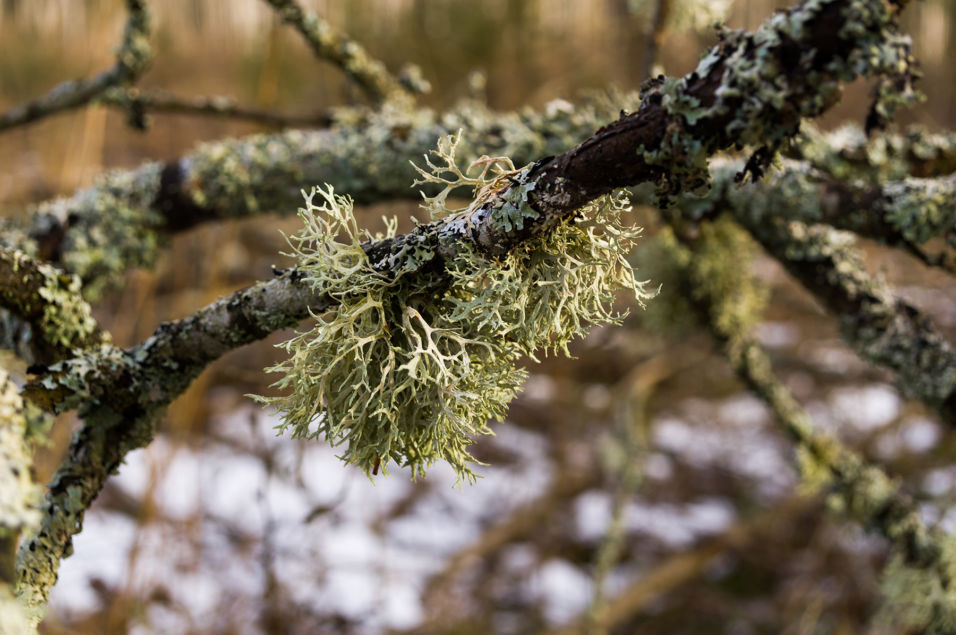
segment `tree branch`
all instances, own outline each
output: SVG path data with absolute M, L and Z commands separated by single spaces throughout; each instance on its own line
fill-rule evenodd
M 877 466 L 869 463 L 835 439 L 815 432 L 811 419 L 773 372 L 770 360 L 762 348 L 750 335 L 746 324 L 721 319 L 721 304 L 734 299 L 721 297 L 725 287 L 711 287 L 706 283 L 711 265 L 694 256 L 685 267 L 677 266 L 702 323 L 706 325 L 715 339 L 723 345 L 726 356 L 734 370 L 751 391 L 768 405 L 785 431 L 798 444 L 798 459 L 806 484 L 820 488 L 828 488 L 839 496 L 842 510 L 866 528 L 873 529 L 889 541 L 905 566 L 943 590 L 938 596 L 925 598 L 925 610 L 915 612 L 924 622 L 919 627 L 949 623 L 956 611 L 956 606 L 949 592 L 954 582 L 953 543 L 939 530 L 925 527 L 915 501 Z M 699 242 L 683 231 L 679 223 L 671 222 L 671 228 L 681 242 L 695 249 Z M 750 277 L 750 271 L 740 271 L 739 276 Z M 723 258 L 732 258 L 732 254 L 724 253 Z
M 77 278 L 59 271 L 53 266 L 37 262 L 19 251 L 9 252 L 0 248 L 0 306 L 9 310 L 32 325 L 32 342 L 40 349 L 41 355 L 47 362 L 67 356 L 74 349 L 92 347 L 109 341 L 108 336 L 100 330 L 92 316 L 90 307 L 80 294 L 80 284 Z
M 358 43 L 343 35 L 334 31 L 328 23 L 312 12 L 306 13 L 295 0 L 266 0 L 277 12 L 285 23 L 293 26 L 304 38 L 312 50 L 316 57 L 330 61 L 340 67 L 352 80 L 356 82 L 374 103 L 381 104 L 391 99 L 411 92 L 389 73 L 383 63 L 372 58 Z
M 847 125 L 828 133 L 820 132 L 815 126 L 804 123 L 800 134 L 786 153 L 793 158 L 806 161 L 815 168 L 837 179 L 852 180 L 859 179 L 869 183 L 901 180 L 908 177 L 931 178 L 956 173 L 956 134 L 951 131 L 930 132 L 919 126 L 914 126 L 901 133 L 884 132 L 880 134 L 867 136 L 859 126 Z
M 441 267 L 463 242 L 491 255 L 500 254 L 572 216 L 579 207 L 617 187 L 655 179 L 664 197 L 689 189 L 705 178 L 707 157 L 721 149 L 748 141 L 760 148 L 749 168 L 757 173 L 778 145 L 795 133 L 801 118 L 821 113 L 838 93 L 840 82 L 859 73 L 883 73 L 888 59 L 896 71 L 909 60 L 895 27 L 895 17 L 881 0 L 810 1 L 772 19 L 755 34 L 730 33 L 687 78 L 666 81 L 648 91 L 638 112 L 621 118 L 563 155 L 542 160 L 515 176 L 513 183 L 466 218 L 454 217 L 426 225 L 402 237 L 368 245 L 365 251 L 376 270 L 405 275 Z M 83 513 L 127 451 L 150 443 L 161 410 L 190 383 L 206 364 L 226 351 L 258 338 L 330 306 L 320 290 L 311 290 L 293 271 L 212 304 L 190 318 L 162 326 L 152 338 L 128 352 L 111 349 L 58 364 L 51 375 L 32 383 L 25 393 L 60 410 L 80 405 L 84 422 L 46 497 L 42 530 L 21 548 L 20 577 L 22 593 L 32 607 L 42 605 L 55 578 L 60 558 L 69 553 L 71 539 L 81 524 Z M 874 46 L 886 55 L 871 55 Z M 159 169 L 151 177 L 161 182 Z
M 217 301 L 189 317 L 161 325 L 153 336 L 128 352 L 108 346 L 61 364 L 63 376 L 71 375 L 72 391 L 61 385 L 62 391 L 44 394 L 28 387 L 23 394 L 48 408 L 59 402 L 58 411 L 78 406 L 84 423 L 72 442 L 68 454 L 54 476 L 42 506 L 42 524 L 39 531 L 21 544 L 18 566 L 21 598 L 34 610 L 41 611 L 57 575 L 60 560 L 72 553 L 72 536 L 79 531 L 85 511 L 97 495 L 110 474 L 115 473 L 127 452 L 147 445 L 154 436 L 157 423 L 168 404 L 188 387 L 207 365 L 228 351 L 261 338 L 277 330 L 293 326 L 311 313 L 321 313 L 330 307 L 329 299 L 316 297 L 294 269 L 268 282 L 261 283 Z
M 540 112 L 494 113 L 472 103 L 440 116 L 431 111 L 388 107 L 383 112 L 339 111 L 335 125 L 329 130 L 307 131 L 296 130 L 205 144 L 193 153 L 165 163 L 150 162 L 134 170 L 108 172 L 93 186 L 68 197 L 42 203 L 33 210 L 25 226 L 8 224 L 0 234 L 7 245 L 48 261 L 82 278 L 85 296 L 93 299 L 114 285 L 129 268 L 152 265 L 164 236 L 210 221 L 230 220 L 265 213 L 292 213 L 301 203 L 301 185 L 326 182 L 339 191 L 348 192 L 361 204 L 397 199 L 421 200 L 419 193 L 409 187 L 416 174 L 409 162 L 418 161 L 433 148 L 437 138 L 463 130 L 460 157 L 469 162 L 483 154 L 511 156 L 519 166 L 541 156 L 562 152 L 590 134 L 600 123 L 616 115 L 621 104 L 605 100 L 573 107 L 566 102 L 554 102 Z
M 124 31 L 123 40 L 118 51 L 116 65 L 92 78 L 64 82 L 40 99 L 13 108 L 0 115 L 0 132 L 41 119 L 56 113 L 86 105 L 112 87 L 134 82 L 146 70 L 153 56 L 148 41 L 150 21 L 145 0 L 125 0 L 129 15 Z
M 242 106 L 230 97 L 221 96 L 207 97 L 180 97 L 163 90 L 142 90 L 130 87 L 115 87 L 107 90 L 94 101 L 99 104 L 119 109 L 127 113 L 134 128 L 144 129 L 148 126 L 147 117 L 149 113 L 175 114 L 238 119 L 263 124 L 272 128 L 311 127 L 325 127 L 331 124 L 330 114 L 308 115 L 286 115 L 269 110 Z
M 908 232 L 932 234 L 938 224 L 928 222 L 926 231 L 898 210 L 910 210 L 918 219 L 928 208 L 918 204 L 920 191 L 936 192 L 954 186 L 951 177 L 929 184 L 917 179 L 881 187 L 849 186 L 829 181 L 818 182 L 808 176 L 803 166 L 787 163 L 787 169 L 771 178 L 769 183 L 737 187 L 734 182 L 739 162 L 719 162 L 714 171 L 714 187 L 706 198 L 685 197 L 679 205 L 664 214 L 672 224 L 715 218 L 726 210 L 839 320 L 845 338 L 860 356 L 895 372 L 900 389 L 936 410 L 947 423 L 956 424 L 956 352 L 927 317 L 915 307 L 895 297 L 890 287 L 881 279 L 868 275 L 850 237 L 824 225 L 806 225 L 818 222 L 832 222 L 872 238 L 899 244 L 907 239 L 897 222 Z

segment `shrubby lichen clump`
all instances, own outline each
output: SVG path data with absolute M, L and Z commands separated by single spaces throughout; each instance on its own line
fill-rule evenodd
M 294 437 L 325 437 L 332 445 L 345 447 L 340 458 L 374 475 L 391 461 L 410 467 L 413 477 L 419 477 L 437 460 L 447 461 L 462 479 L 474 480 L 468 446 L 476 435 L 492 433 L 487 422 L 502 419 L 527 374 L 517 364 L 521 355 L 542 351 L 567 351 L 568 342 L 594 324 L 618 322 L 622 316 L 611 307 L 618 290 L 628 290 L 639 302 L 649 297 L 626 260 L 640 229 L 621 225 L 621 213 L 628 209 L 625 198 L 611 195 L 593 203 L 570 220 L 495 261 L 485 258 L 463 239 L 442 270 L 397 266 L 386 272 L 373 268 L 362 244 L 395 236 L 395 222 L 388 223 L 384 237 L 358 229 L 349 199 L 328 189 L 312 189 L 300 214 L 305 227 L 290 240 L 296 258 L 316 293 L 329 295 L 337 307 L 314 318 L 314 327 L 282 344 L 290 358 L 268 370 L 284 375 L 275 385 L 288 392 L 284 396 L 258 399 L 277 407 L 284 416 L 279 429 L 289 429 Z M 496 195 L 520 172 L 503 158 L 481 158 L 464 171 L 455 167 L 455 140 L 446 137 L 435 154 L 446 163 L 422 173 L 424 181 L 443 183 L 444 190 L 424 203 L 437 220 L 436 227 L 469 215 L 478 205 Z M 448 209 L 448 195 L 461 186 L 472 187 L 472 203 L 462 209 Z

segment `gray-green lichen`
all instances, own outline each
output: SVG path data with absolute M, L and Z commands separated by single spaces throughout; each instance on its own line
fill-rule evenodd
M 707 52 L 694 71 L 683 78 L 658 78 L 645 85 L 644 101 L 655 100 L 672 116 L 657 147 L 638 149 L 638 154 L 648 166 L 663 166 L 658 191 L 661 206 L 669 206 L 679 192 L 703 192 L 710 182 L 705 163 L 714 148 L 722 145 L 747 146 L 754 152 L 744 171 L 758 178 L 783 146 L 797 132 L 800 120 L 820 114 L 838 98 L 842 82 L 861 76 L 890 77 L 893 81 L 880 85 L 872 110 L 875 127 L 884 122 L 898 104 L 911 102 L 917 98 L 910 85 L 915 74 L 909 39 L 896 29 L 894 10 L 880 2 L 811 0 L 789 10 L 776 13 L 755 32 L 721 30 L 721 44 Z M 712 94 L 700 89 L 715 76 L 720 82 Z M 831 28 L 834 32 L 830 38 L 819 39 L 819 33 Z
M 934 238 L 943 238 L 956 247 L 956 175 L 931 178 L 905 177 L 876 184 L 855 180 L 834 180 L 806 163 L 789 160 L 782 161 L 779 169 L 764 182 L 741 188 L 735 187 L 735 176 L 743 166 L 741 161 L 720 160 L 713 163 L 714 195 L 696 204 L 687 199 L 680 204 L 699 217 L 714 212 L 722 203 L 729 202 L 738 214 L 749 214 L 751 223 L 760 223 L 769 218 L 782 217 L 807 223 L 823 222 L 892 245 L 922 244 Z
M 745 231 L 729 216 L 723 215 L 714 220 L 701 223 L 693 251 L 678 242 L 672 229 L 666 228 L 634 252 L 634 259 L 640 268 L 661 285 L 661 291 L 642 316 L 642 322 L 651 328 L 667 335 L 678 336 L 691 327 L 700 326 L 702 317 L 724 332 L 745 332 L 759 322 L 768 299 L 768 288 L 753 277 L 752 268 L 758 247 Z M 704 302 L 707 307 L 706 316 L 699 315 L 692 304 Z
M 81 280 L 85 297 L 94 301 L 105 291 L 114 288 L 130 268 L 151 266 L 155 261 L 161 241 L 162 214 L 151 206 L 159 187 L 162 164 L 150 162 L 134 172 L 114 171 L 102 175 L 93 186 L 79 192 L 71 198 L 58 199 L 39 205 L 33 216 L 30 234 L 38 237 L 48 233 L 47 228 L 68 228 L 63 234 L 58 265 Z M 32 241 L 25 250 L 32 255 L 38 251 L 38 245 Z
M 956 247 L 956 175 L 934 179 L 907 178 L 901 181 L 886 184 L 882 189 L 886 203 L 881 211 L 887 221 L 895 227 L 909 241 L 920 244 L 936 237 L 944 237 L 951 247 Z
M 34 329 L 33 336 L 38 345 L 55 350 L 62 354 L 76 348 L 83 348 L 103 341 L 106 336 L 99 331 L 88 304 L 80 294 L 81 285 L 77 277 L 63 272 L 48 264 L 38 262 L 18 250 L 11 252 L 0 250 L 0 304 L 30 323 Z
M 799 135 L 794 139 L 787 155 L 806 161 L 814 168 L 837 179 L 858 180 L 873 184 L 904 179 L 911 176 L 927 178 L 949 175 L 956 170 L 956 134 L 949 132 L 931 132 L 920 126 L 912 126 L 900 133 L 885 131 L 867 136 L 859 126 L 849 123 L 826 133 L 804 121 Z
M 0 633 L 12 635 L 29 635 L 37 632 L 36 626 L 31 623 L 18 599 L 13 595 L 7 587 L 0 586 Z
M 509 155 L 522 165 L 541 156 L 558 154 L 582 140 L 622 108 L 635 106 L 636 96 L 602 92 L 583 99 L 577 104 L 555 99 L 540 110 L 526 108 L 514 113 L 498 113 L 475 101 L 464 102 L 444 113 L 389 103 L 379 110 L 344 108 L 336 111 L 332 127 L 324 130 L 295 130 L 203 144 L 194 152 L 168 164 L 150 162 L 134 170 L 108 172 L 92 186 L 69 197 L 46 202 L 34 208 L 26 224 L 3 223 L 3 246 L 47 259 L 83 280 L 84 295 L 92 301 L 117 285 L 131 268 L 152 266 L 163 237 L 204 220 L 224 220 L 295 209 L 300 197 L 298 184 L 326 182 L 339 191 L 353 192 L 356 202 L 361 204 L 419 196 L 408 185 L 416 174 L 409 164 L 433 147 L 436 138 L 464 129 L 457 152 L 467 162 L 483 154 Z M 55 243 L 52 255 L 45 253 Z
M 711 318 L 704 321 L 716 338 L 723 343 L 728 360 L 742 380 L 771 408 L 782 427 L 797 442 L 797 456 L 802 478 L 801 488 L 808 493 L 827 492 L 831 509 L 853 519 L 865 528 L 877 532 L 889 541 L 892 547 L 893 559 L 884 574 L 885 611 L 883 617 L 898 628 L 903 624 L 920 632 L 951 633 L 956 613 L 956 597 L 953 586 L 955 568 L 952 538 L 924 525 L 914 501 L 901 491 L 900 485 L 876 466 L 865 461 L 834 438 L 816 432 L 809 417 L 775 375 L 767 355 L 750 335 L 751 325 L 739 320 L 718 320 Z M 719 315 L 721 305 L 732 299 L 726 285 L 701 285 L 693 280 L 689 267 L 679 271 L 685 276 L 682 285 L 691 289 L 695 309 L 707 316 Z M 684 242 L 703 247 L 701 240 L 687 238 Z
M 435 238 L 406 244 L 384 271 L 372 266 L 362 242 L 394 236 L 394 224 L 390 224 L 387 237 L 373 237 L 359 230 L 351 213 L 351 201 L 328 190 L 313 190 L 300 213 L 306 228 L 291 240 L 301 268 L 314 289 L 335 299 L 337 307 L 315 318 L 316 326 L 283 344 L 291 358 L 270 369 L 284 376 L 274 385 L 289 392 L 285 396 L 257 399 L 277 407 L 284 417 L 280 427 L 302 437 L 324 436 L 333 445 L 344 444 L 342 459 L 373 475 L 392 461 L 411 467 L 413 477 L 423 476 L 426 468 L 437 460 L 447 461 L 462 479 L 474 479 L 467 448 L 476 434 L 489 434 L 488 420 L 501 420 L 526 374 L 515 365 L 520 354 L 538 351 L 567 351 L 568 340 L 583 333 L 589 324 L 615 322 L 621 317 L 610 308 L 615 292 L 624 288 L 640 300 L 648 296 L 625 260 L 639 231 L 619 223 L 626 204 L 618 197 L 604 198 L 581 211 L 580 220 L 563 223 L 497 261 L 489 261 L 463 239 L 458 227 L 471 222 L 472 214 L 520 174 L 505 158 L 484 158 L 469 167 L 483 167 L 475 178 L 456 168 L 453 140 L 444 139 L 437 154 L 444 164 L 422 173 L 424 180 L 443 184 L 443 189 L 425 204 L 441 222 L 435 224 Z M 457 186 L 472 187 L 473 201 L 463 209 L 447 210 L 447 195 Z M 444 271 L 420 266 L 433 261 L 443 239 L 456 240 L 454 248 L 444 244 Z M 498 222 L 520 223 L 520 214 Z
M 28 426 L 27 419 L 24 413 L 24 405 L 16 387 L 4 369 L 0 368 L 0 536 L 15 535 L 23 530 L 33 528 L 39 521 L 39 513 L 37 509 L 40 489 L 33 481 L 31 472 L 32 456 L 27 440 Z
M 899 549 L 894 550 L 883 572 L 881 583 L 884 599 L 874 620 L 875 624 L 892 632 L 906 631 L 940 635 L 956 632 L 956 589 L 952 583 L 956 578 L 956 542 L 951 535 L 940 539 L 941 553 L 937 564 L 933 567 L 917 566 Z

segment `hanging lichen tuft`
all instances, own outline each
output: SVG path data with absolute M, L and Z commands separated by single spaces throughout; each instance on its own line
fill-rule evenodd
M 340 458 L 372 475 L 392 461 L 410 467 L 415 479 L 437 460 L 447 461 L 462 479 L 474 480 L 468 446 L 476 435 L 491 433 L 487 422 L 502 419 L 527 373 L 515 364 L 523 353 L 567 351 L 568 340 L 584 333 L 590 324 L 617 323 L 623 316 L 611 308 L 616 292 L 626 288 L 640 303 L 649 296 L 626 260 L 640 229 L 621 225 L 621 213 L 629 209 L 623 196 L 607 196 L 581 210 L 577 217 L 526 243 L 502 259 L 486 260 L 465 240 L 460 240 L 440 271 L 416 267 L 414 254 L 383 272 L 372 267 L 363 245 L 395 236 L 395 222 L 389 223 L 384 237 L 357 229 L 350 200 L 327 189 L 313 189 L 299 213 L 305 226 L 290 242 L 300 267 L 315 292 L 333 298 L 336 308 L 314 318 L 314 326 L 282 344 L 291 357 L 268 370 L 284 375 L 275 385 L 288 394 L 259 400 L 277 407 L 282 415 L 280 430 L 290 429 L 293 437 L 321 437 L 344 449 Z M 521 177 L 506 158 L 481 158 L 463 172 L 455 165 L 456 138 L 443 138 L 435 154 L 446 164 L 421 171 L 423 182 L 440 182 L 445 188 L 422 205 L 440 220 L 433 223 L 436 233 L 451 222 L 470 217 L 473 209 Z M 472 188 L 472 203 L 460 209 L 447 209 L 448 195 L 463 185 Z

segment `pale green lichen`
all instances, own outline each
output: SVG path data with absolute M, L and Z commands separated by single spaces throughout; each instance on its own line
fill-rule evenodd
M 44 282 L 37 293 L 44 302 L 43 314 L 39 325 L 43 333 L 43 339 L 47 342 L 66 349 L 83 346 L 91 342 L 92 337 L 98 326 L 92 315 L 91 308 L 81 295 L 81 282 L 78 276 L 63 273 L 48 265 L 40 264 L 37 271 L 43 276 Z M 103 334 L 100 338 L 109 341 L 108 335 Z
M 95 185 L 79 192 L 71 198 L 58 199 L 41 204 L 35 211 L 31 233 L 37 235 L 64 232 L 61 249 L 62 257 L 57 266 L 82 279 L 84 296 L 94 302 L 105 292 L 115 288 L 124 274 L 132 268 L 152 265 L 156 258 L 161 239 L 159 231 L 164 222 L 162 214 L 151 206 L 159 186 L 162 164 L 151 162 L 134 172 L 111 171 L 98 178 Z M 24 251 L 35 251 L 35 245 L 26 245 Z
M 0 537 L 18 533 L 25 529 L 29 529 L 37 525 L 40 517 L 37 508 L 40 489 L 33 481 L 31 471 L 31 454 L 27 442 L 28 423 L 24 413 L 24 405 L 15 386 L 4 369 L 0 368 Z
M 944 237 L 950 245 L 956 247 L 956 175 L 937 179 L 921 179 L 909 178 L 902 181 L 888 184 L 884 187 L 884 194 L 888 203 L 884 217 L 897 228 L 904 237 L 915 243 L 924 243 L 935 237 Z
M 622 197 L 605 197 L 582 210 L 578 220 L 569 221 L 524 244 L 500 260 L 488 261 L 463 239 L 442 272 L 418 270 L 418 263 L 430 260 L 432 251 L 420 258 L 406 245 L 401 258 L 384 271 L 376 270 L 369 261 L 362 242 L 394 236 L 394 223 L 383 237 L 358 230 L 348 199 L 329 190 L 313 190 L 300 213 L 306 227 L 291 240 L 299 265 L 316 292 L 333 297 L 338 307 L 315 318 L 315 328 L 282 344 L 291 357 L 269 370 L 284 374 L 275 386 L 291 391 L 284 396 L 258 399 L 277 407 L 284 416 L 279 428 L 299 437 L 323 436 L 334 445 L 344 444 L 343 459 L 374 475 L 391 460 L 410 467 L 414 478 L 437 460 L 447 461 L 462 479 L 474 480 L 468 446 L 476 435 L 491 433 L 487 422 L 503 418 L 526 373 L 515 365 L 520 355 L 542 350 L 567 352 L 568 340 L 583 333 L 589 324 L 616 322 L 621 316 L 610 307 L 616 292 L 625 289 L 640 301 L 648 296 L 625 259 L 639 231 L 619 223 L 626 206 Z M 480 173 L 474 177 L 455 167 L 455 139 L 445 138 L 436 153 L 443 163 L 422 174 L 425 181 L 445 183 L 446 188 L 425 204 L 439 218 L 436 231 L 457 222 L 469 222 L 471 211 L 498 193 L 517 171 L 504 159 L 479 160 Z M 477 196 L 465 208 L 447 210 L 449 192 L 460 186 L 471 187 Z
M 371 267 L 361 242 L 373 238 L 357 229 L 349 200 L 328 189 L 311 192 L 300 215 L 306 228 L 292 239 L 296 256 L 312 287 L 338 301 L 335 309 L 315 317 L 315 328 L 284 343 L 291 358 L 268 370 L 284 374 L 275 386 L 293 391 L 285 397 L 262 400 L 277 406 L 283 413 L 282 431 L 290 427 L 293 437 L 324 437 L 334 445 L 346 444 L 342 458 L 371 474 L 390 460 L 409 465 L 415 477 L 438 458 L 446 460 L 464 477 L 471 477 L 466 448 L 473 434 L 488 434 L 487 419 L 502 417 L 525 375 L 514 366 L 515 353 L 499 343 L 484 341 L 442 317 L 441 294 L 430 281 L 399 276 L 395 281 Z M 394 224 L 390 224 L 386 238 L 394 234 Z
M 875 624 L 888 632 L 915 632 L 931 634 L 948 634 L 956 631 L 956 587 L 952 584 L 956 577 L 956 541 L 951 535 L 940 538 L 942 552 L 935 566 L 925 567 L 909 561 L 900 549 L 894 550 L 883 572 L 881 584 L 884 600 L 874 620 Z
M 723 333 L 745 333 L 759 322 L 769 298 L 769 289 L 754 277 L 752 269 L 759 248 L 746 231 L 725 214 L 712 221 L 702 222 L 693 250 L 679 243 L 671 229 L 667 227 L 635 253 L 635 261 L 663 286 L 661 292 L 645 313 L 645 325 L 668 336 L 679 336 L 705 318 Z M 706 317 L 694 308 L 694 303 L 706 307 Z
M 642 86 L 643 106 L 657 101 L 670 116 L 657 145 L 638 148 L 638 155 L 648 166 L 661 166 L 657 194 L 661 208 L 671 206 L 680 192 L 704 192 L 710 183 L 705 160 L 719 147 L 751 148 L 753 152 L 741 176 L 760 177 L 781 148 L 796 134 L 801 120 L 821 114 L 839 97 L 841 83 L 864 75 L 884 78 L 877 91 L 866 128 L 881 128 L 899 105 L 911 103 L 920 97 L 910 87 L 916 73 L 909 39 L 898 32 L 893 9 L 882 4 L 856 0 L 839 4 L 831 0 L 810 0 L 789 11 L 776 13 L 756 32 L 720 30 L 721 43 L 704 55 L 695 70 L 683 78 L 656 78 Z M 841 26 L 833 41 L 815 41 L 816 33 L 836 23 Z M 852 46 L 845 55 L 831 49 L 834 41 L 842 41 Z M 712 90 L 701 89 L 718 81 Z
M 911 126 L 901 133 L 882 132 L 868 137 L 858 125 L 847 124 L 827 133 L 804 121 L 800 133 L 794 140 L 788 154 L 808 162 L 814 167 L 838 179 L 859 179 L 873 184 L 899 180 L 912 176 L 925 178 L 948 175 L 956 170 L 956 134 L 949 132 L 931 132 L 920 126 Z

